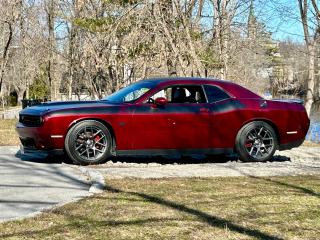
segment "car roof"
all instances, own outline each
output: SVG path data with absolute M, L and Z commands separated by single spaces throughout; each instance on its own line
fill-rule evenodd
M 140 82 L 151 82 L 156 81 L 158 86 L 163 86 L 173 84 L 206 84 L 213 84 L 217 86 L 221 87 L 230 94 L 236 97 L 241 98 L 261 98 L 260 96 L 246 88 L 243 87 L 231 81 L 212 78 L 190 77 L 160 77 L 156 78 L 150 78 L 141 80 Z
M 182 81 L 209 81 L 227 83 L 231 82 L 229 81 L 212 78 L 209 78 L 193 77 L 159 77 L 155 78 L 149 78 L 141 80 L 142 81 L 155 81 L 159 83 L 163 82 Z

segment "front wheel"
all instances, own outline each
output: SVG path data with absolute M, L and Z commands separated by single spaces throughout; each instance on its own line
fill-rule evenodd
M 111 142 L 111 135 L 107 127 L 103 124 L 97 121 L 93 120 L 85 120 L 73 126 L 69 131 L 66 137 L 65 142 L 65 148 L 68 155 L 74 163 L 83 165 L 94 164 L 98 164 L 106 160 L 106 158 L 110 156 Z
M 241 128 L 237 135 L 236 142 L 236 149 L 239 154 L 241 161 L 261 162 L 270 160 L 273 156 L 276 149 L 277 149 L 278 143 L 276 134 L 274 130 L 270 125 L 265 122 L 261 121 L 255 121 L 248 124 Z

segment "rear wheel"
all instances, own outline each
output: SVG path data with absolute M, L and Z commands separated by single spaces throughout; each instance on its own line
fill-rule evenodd
M 77 124 L 70 129 L 66 137 L 65 142 L 65 148 L 68 155 L 74 163 L 83 165 L 94 164 L 98 164 L 106 160 L 106 158 L 110 156 L 111 144 L 111 135 L 107 127 L 103 124 L 97 121 L 93 120 L 86 120 Z
M 241 160 L 244 161 L 261 162 L 270 160 L 273 156 L 276 149 L 277 149 L 278 143 L 276 134 L 274 130 L 270 125 L 265 122 L 261 121 L 255 121 L 250 123 L 249 123 L 240 129 L 237 136 L 236 141 L 236 148 Z

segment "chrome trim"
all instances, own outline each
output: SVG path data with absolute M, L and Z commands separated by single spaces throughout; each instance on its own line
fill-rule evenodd
M 290 131 L 286 133 L 289 135 L 292 134 L 297 134 L 299 132 L 295 131 Z
M 63 138 L 63 135 L 51 135 L 51 138 Z

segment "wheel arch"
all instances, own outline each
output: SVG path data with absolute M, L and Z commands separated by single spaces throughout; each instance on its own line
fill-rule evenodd
M 114 130 L 111 124 L 103 119 L 97 118 L 87 117 L 89 118 L 84 118 L 78 119 L 72 122 L 69 126 L 65 134 L 65 135 L 69 132 L 72 127 L 81 122 L 88 120 L 93 120 L 101 123 L 106 126 L 110 133 L 112 138 L 112 148 L 115 148 L 116 144 L 116 135 Z
M 264 118 L 254 118 L 256 119 L 251 119 L 248 121 L 244 122 L 238 130 L 237 135 L 241 129 L 246 125 L 252 122 L 255 122 L 260 121 L 264 122 L 268 124 L 273 128 L 275 132 L 277 137 L 278 145 L 280 144 L 280 134 L 279 130 L 277 126 L 272 120 Z

